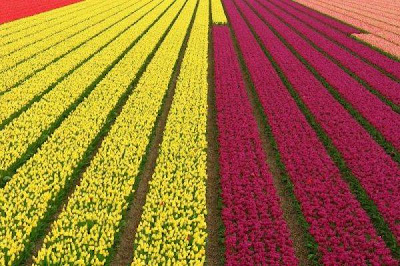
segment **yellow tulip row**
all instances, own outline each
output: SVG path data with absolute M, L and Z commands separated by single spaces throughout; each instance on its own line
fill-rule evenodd
M 215 24 L 227 24 L 227 20 L 222 4 L 221 0 L 211 0 L 212 16 L 212 22 Z
M 7 44 L 1 46 L 0 53 L 0 57 L 3 61 L 0 70 L 1 72 L 10 67 L 10 63 L 4 64 L 4 62 L 19 62 L 19 60 L 28 58 L 35 54 L 51 47 L 90 26 L 86 22 L 84 28 L 79 25 L 89 19 L 90 19 L 92 25 L 100 20 L 95 17 L 124 2 L 117 1 L 117 4 L 105 2 L 109 4 L 98 5 L 94 7 L 88 7 L 75 13 L 73 17 L 69 14 L 65 15 L 65 20 L 61 21 L 56 25 L 43 29 L 38 33 L 20 38 L 16 42 L 8 41 Z M 16 36 L 8 36 L 1 39 L 12 39 Z M 108 17 L 101 16 L 103 19 Z
M 127 29 L 150 9 L 147 5 L 151 0 L 144 0 L 128 8 L 119 16 L 110 20 L 109 23 L 102 25 L 109 28 L 101 33 L 72 52 L 62 58 L 58 61 L 50 65 L 45 69 L 35 74 L 34 76 L 17 87 L 0 96 L 0 122 L 7 118 L 12 114 L 21 108 L 36 96 L 41 94 L 50 86 L 56 82 L 62 76 L 72 71 L 77 67 L 85 60 L 96 53 L 105 45 L 116 37 L 121 32 Z M 26 62 L 27 68 L 29 67 L 29 62 Z M 92 34 L 99 34 L 95 32 Z
M 71 65 L 77 64 L 81 61 L 89 54 L 94 53 L 96 49 L 107 44 L 121 32 L 126 31 L 109 44 L 103 49 L 56 86 L 40 100 L 33 105 L 0 131 L 0 170 L 4 170 L 10 167 L 22 154 L 26 152 L 27 148 L 38 139 L 42 132 L 48 129 L 67 108 L 72 105 L 111 64 L 123 51 L 129 47 L 134 40 L 138 38 L 165 9 L 165 5 L 159 6 L 161 0 L 151 1 L 151 3 L 121 22 L 88 43 L 78 52 L 74 53 L 75 57 L 70 58 L 70 64 L 66 63 L 62 65 L 54 66 L 50 66 L 49 71 L 45 71 L 41 74 L 22 85 L 18 88 L 7 93 L 0 97 L 1 101 L 0 106 L 0 121 L 3 121 L 26 104 L 34 97 L 39 94 L 44 90 L 43 86 L 50 86 L 43 81 L 51 78 L 53 73 L 63 66 L 71 68 Z M 141 19 L 140 18 L 154 8 L 154 10 Z M 135 23 L 134 27 L 130 27 Z
M 82 46 L 72 52 L 74 53 L 67 53 L 82 44 L 88 46 L 87 41 L 103 31 L 108 27 L 134 12 L 136 7 L 140 5 L 141 6 L 140 2 L 135 3 L 133 8 L 129 7 L 130 3 L 128 0 L 126 4 L 118 7 L 120 13 L 113 15 L 117 11 L 115 10 L 105 12 L 98 17 L 97 20 L 105 20 L 91 27 L 94 20 L 89 20 L 81 25 L 77 26 L 81 29 L 87 27 L 87 28 L 72 38 L 66 40 L 57 45 L 52 47 L 44 52 L 40 53 L 29 59 L 1 73 L 0 74 L 0 91 L 7 91 L 17 83 L 25 79 L 44 67 L 46 68 L 38 73 L 45 71 L 49 72 L 48 68 L 53 68 L 51 72 L 54 74 L 51 77 L 52 83 L 68 72 L 72 68 L 66 68 L 65 61 L 69 62 L 69 67 L 72 63 L 76 65 L 76 61 L 71 62 L 70 58 L 74 56 L 75 53 L 80 53 Z M 4 59 L 1 65 L 12 65 L 18 62 L 21 58 L 16 53 L 11 56 L 10 60 Z M 59 56 L 63 56 L 62 58 L 49 66 L 46 66 Z M 29 50 L 34 48 L 29 46 L 26 51 L 29 55 Z M 44 80 L 41 82 L 46 82 L 49 80 Z M 123 0 L 119 0 L 121 3 Z M 38 74 L 37 72 L 34 76 Z
M 43 29 L 58 23 L 59 19 L 63 19 L 61 17 L 75 12 L 92 5 L 103 2 L 102 0 L 95 0 L 90 2 L 86 0 L 72 5 L 68 5 L 61 8 L 55 9 L 32 16 L 13 21 L 0 25 L 0 37 L 6 37 L 15 34 L 28 33 L 32 30 Z M 2 38 L 0 38 L 0 45 L 3 45 Z M 23 34 L 18 36 L 21 37 L 25 35 Z
M 110 114 L 112 115 L 120 99 L 129 91 L 131 84 L 143 64 L 159 42 L 176 15 L 182 3 L 178 2 L 171 6 L 163 16 L 159 19 L 124 57 L 119 63 L 114 66 L 103 80 L 98 84 L 93 92 L 70 114 L 41 147 L 36 154 L 23 165 L 0 192 L 0 258 L 4 258 L 7 264 L 15 263 L 19 258 L 25 246 L 30 243 L 30 236 L 41 223 L 49 209 L 56 202 L 57 198 L 76 173 L 74 172 L 86 156 L 86 152 L 96 137 L 100 133 Z M 163 1 L 161 5 L 165 11 L 171 1 Z
M 205 218 L 207 213 L 206 204 L 206 181 L 207 177 L 206 168 L 207 148 L 206 133 L 208 81 L 207 83 L 208 63 L 209 5 L 209 0 L 200 0 L 198 12 L 183 60 L 175 91 L 173 102 L 167 120 L 159 155 L 149 188 L 141 219 L 134 244 L 134 259 L 132 265 L 202 265 L 205 261 L 205 243 L 207 235 Z
M 145 71 L 116 121 L 87 170 L 83 175 L 81 182 L 69 200 L 67 205 L 53 225 L 50 234 L 44 239 L 44 245 L 35 260 L 37 264 L 60 264 L 65 265 L 80 260 L 86 265 L 103 265 L 114 242 L 115 235 L 119 230 L 122 214 L 127 208 L 127 200 L 133 191 L 133 187 L 158 115 L 165 95 L 169 86 L 169 82 L 195 8 L 197 0 L 189 0 Z

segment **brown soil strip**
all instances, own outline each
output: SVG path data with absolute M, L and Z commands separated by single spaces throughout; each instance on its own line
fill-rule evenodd
M 62 199 L 62 204 L 58 207 L 56 212 L 51 215 L 48 221 L 48 222 L 45 223 L 51 225 L 47 226 L 44 232 L 39 239 L 36 240 L 33 248 L 30 255 L 27 260 L 25 264 L 26 265 L 33 265 L 33 258 L 37 256 L 43 244 L 45 238 L 50 232 L 52 228 L 51 226 L 58 218 L 63 209 L 65 208 L 69 200 L 69 198 L 74 192 L 77 186 L 79 186 L 83 174 L 88 166 L 88 164 L 82 168 L 80 175 L 71 182 L 66 190 L 67 191 L 68 191 Z M 90 157 L 90 161 L 93 158 L 94 154 Z M 98 149 L 97 147 L 96 150 Z
M 133 259 L 133 246 L 136 233 L 139 223 L 140 223 L 144 205 L 146 201 L 146 197 L 149 189 L 149 182 L 151 179 L 155 168 L 158 155 L 159 147 L 162 142 L 164 129 L 166 124 L 168 114 L 172 103 L 177 75 L 174 75 L 173 80 L 173 85 L 169 87 L 168 91 L 166 95 L 164 105 L 155 127 L 153 139 L 149 145 L 147 155 L 142 170 L 137 178 L 139 182 L 132 201 L 129 205 L 129 207 L 124 218 L 125 223 L 122 229 L 118 245 L 115 248 L 115 254 L 110 263 L 110 265 L 129 265 Z
M 121 265 L 125 266 L 130 264 L 133 259 L 133 245 L 139 223 L 140 223 L 144 205 L 146 201 L 146 197 L 149 189 L 149 182 L 153 175 L 160 145 L 163 139 L 163 134 L 166 124 L 168 115 L 173 101 L 176 85 L 184 55 L 192 28 L 195 16 L 197 12 L 198 3 L 195 10 L 177 60 L 171 78 L 168 90 L 163 100 L 163 105 L 160 112 L 149 144 L 147 153 L 143 167 L 137 179 L 136 183 L 138 183 L 133 199 L 129 205 L 128 209 L 124 218 L 125 224 L 122 225 L 120 236 L 117 246 L 115 248 L 115 254 L 111 260 L 110 265 L 117 266 Z
M 207 141 L 208 145 L 207 152 L 207 174 L 206 193 L 207 215 L 206 219 L 207 227 L 206 259 L 206 265 L 224 265 L 223 224 L 221 214 L 221 201 L 220 194 L 221 190 L 220 186 L 219 165 L 218 140 L 218 132 L 216 120 L 215 94 L 214 79 L 214 63 L 213 52 L 212 31 L 211 0 L 209 13 L 210 11 L 209 54 L 208 60 L 209 64 L 208 69 L 208 82 L 209 86 L 208 97 L 207 131 Z
M 256 96 L 252 94 L 246 85 L 249 98 L 254 111 L 254 115 L 258 124 L 261 139 L 264 150 L 266 153 L 266 161 L 272 174 L 274 185 L 277 191 L 280 201 L 281 208 L 283 212 L 283 216 L 288 226 L 291 236 L 296 256 L 299 259 L 300 265 L 309 265 L 310 263 L 307 257 L 308 255 L 308 251 L 304 244 L 307 243 L 307 239 L 304 234 L 302 225 L 299 222 L 296 209 L 289 194 L 290 192 L 286 190 L 286 186 L 283 182 L 282 172 L 279 168 L 275 159 L 275 152 L 265 132 L 267 132 L 267 128 L 263 120 L 264 120 L 260 111 L 254 98 Z
M 283 212 L 283 216 L 288 226 L 293 243 L 294 250 L 297 258 L 299 259 L 300 265 L 309 265 L 310 263 L 307 257 L 308 255 L 308 251 L 304 244 L 307 243 L 307 239 L 304 234 L 304 230 L 302 226 L 299 222 L 297 211 L 293 204 L 291 197 L 285 187 L 287 186 L 283 182 L 282 174 L 277 164 L 275 159 L 274 150 L 268 138 L 264 133 L 267 130 L 262 118 L 261 115 L 256 109 L 254 99 L 250 96 L 252 107 L 253 105 L 253 110 L 256 110 L 254 113 L 258 124 L 263 147 L 266 154 L 266 160 L 272 174 L 273 179 L 275 187 L 277 191 L 280 201 L 281 208 Z
M 287 185 L 284 182 L 284 174 L 279 167 L 276 160 L 276 152 L 280 152 L 275 150 L 268 136 L 268 128 L 265 120 L 266 118 L 262 110 L 249 74 L 242 57 L 237 43 L 234 37 L 232 27 L 231 32 L 236 52 L 240 62 L 243 77 L 245 81 L 246 89 L 250 103 L 253 109 L 254 116 L 257 122 L 260 136 L 264 150 L 266 154 L 266 162 L 268 165 L 272 174 L 274 185 L 277 191 L 280 201 L 281 208 L 283 212 L 283 216 L 288 226 L 296 256 L 299 260 L 300 265 L 310 265 L 310 261 L 307 257 L 309 253 L 305 244 L 307 241 L 306 235 L 298 217 L 298 212 L 293 201 L 291 193 L 286 188 Z

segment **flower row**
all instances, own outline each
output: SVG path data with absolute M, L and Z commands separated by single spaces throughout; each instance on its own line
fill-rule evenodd
M 208 69 L 209 1 L 210 0 L 200 0 L 197 13 L 193 25 L 192 32 L 189 38 L 177 81 L 175 92 L 171 108 L 169 112 L 158 157 L 143 210 L 141 221 L 138 227 L 134 244 L 134 257 L 132 265 L 154 265 L 158 264 L 175 265 L 199 265 L 205 263 L 205 249 L 207 234 L 205 218 L 207 214 L 206 203 L 206 185 L 207 173 L 206 169 L 207 151 L 206 128 L 207 119 Z
M 400 151 L 400 116 L 378 98 L 367 90 L 359 83 L 336 65 L 325 57 L 283 23 L 283 18 L 275 18 L 268 13 L 267 10 L 277 10 L 271 5 L 265 4 L 266 10 L 254 1 L 254 6 L 267 22 L 271 24 L 274 28 L 296 51 L 300 55 L 329 83 L 332 87 L 366 119 L 391 143 Z M 400 100 L 400 95 L 398 92 L 400 89 L 400 85 L 388 78 L 386 83 L 384 76 L 375 75 L 371 68 L 364 70 L 368 72 L 370 77 L 383 86 L 389 88 L 390 93 Z M 330 47 L 329 50 L 331 54 L 337 52 L 341 52 L 334 47 Z M 297 21 L 288 18 L 294 27 Z M 311 35 L 314 33 L 302 31 L 304 35 Z M 319 37 L 314 41 L 319 42 L 324 38 Z M 300 29 L 303 28 L 300 24 L 295 27 Z M 356 63 L 355 57 L 352 63 Z M 328 52 L 328 47 L 324 50 Z
M 186 5 L 144 72 L 132 94 L 129 98 L 91 163 L 82 177 L 80 184 L 69 199 L 66 207 L 61 213 L 58 219 L 53 225 L 50 234 L 45 237 L 44 244 L 35 260 L 37 264 L 67 264 L 81 261 L 85 265 L 100 265 L 105 263 L 108 256 L 121 222 L 122 216 L 128 205 L 127 200 L 134 191 L 133 187 L 136 181 L 158 115 L 162 106 L 163 99 L 167 91 L 173 70 L 196 5 L 196 0 L 190 0 Z M 181 0 L 170 9 L 169 13 L 175 13 L 185 1 Z M 131 69 L 125 69 L 122 73 L 126 73 Z
M 30 16 L 53 9 L 58 8 L 75 3 L 82 0 L 68 0 L 44 1 L 45 0 L 39 1 L 34 1 L 26 0 L 24 1 L 8 1 L 2 4 L 0 11 L 0 24 L 19 19 Z
M 69 31 L 73 32 L 77 29 L 77 34 L 72 37 L 65 40 L 56 38 L 53 46 L 49 47 L 42 52 L 36 53 L 39 48 L 34 45 L 25 47 L 27 49 L 22 49 L 2 59 L 2 66 L 4 71 L 0 73 L 0 92 L 4 92 L 9 90 L 21 82 L 24 83 L 32 77 L 51 71 L 52 75 L 42 80 L 42 83 L 52 84 L 65 75 L 80 62 L 72 59 L 77 53 L 80 54 L 81 47 L 86 45 L 90 41 L 111 27 L 124 19 L 136 11 L 127 4 L 122 4 L 119 11 L 112 10 L 104 12 L 95 19 L 90 19 L 81 24 L 71 28 Z M 49 70 L 49 66 L 54 68 Z M 42 43 L 38 43 L 38 47 Z
M 215 24 L 226 24 L 227 22 L 226 16 L 223 8 L 221 0 L 211 0 L 211 6 L 212 22 Z
M 106 73 L 110 66 L 120 55 L 125 50 L 140 37 L 153 22 L 164 10 L 165 6 L 157 6 L 161 1 L 153 1 L 153 3 L 145 7 L 109 29 L 73 53 L 60 62 L 65 67 L 65 71 L 85 60 L 89 53 L 95 55 L 46 94 L 18 117 L 0 131 L 0 169 L 5 170 L 19 158 L 41 135 L 45 131 L 69 108 L 88 90 L 92 89 L 94 83 Z M 47 69 L 17 88 L 0 97 L 1 101 L 0 106 L 0 121 L 3 121 L 38 95 L 43 93 L 46 78 L 51 79 L 53 73 L 60 69 L 62 65 L 55 63 Z M 146 17 L 141 17 L 153 9 Z M 126 12 L 132 12 L 132 8 Z
M 84 1 L 78 4 L 74 5 L 70 5 L 66 7 L 58 9 L 48 12 L 26 18 L 22 20 L 15 21 L 11 23 L 0 25 L 0 37 L 2 37 L 0 40 L 0 46 L 8 44 L 33 35 L 42 31 L 57 24 L 61 21 L 64 21 L 64 18 L 69 18 L 74 17 L 74 13 L 89 8 L 97 6 L 100 1 L 97 0 L 93 1 Z
M 358 29 L 350 25 L 345 24 L 335 19 L 318 12 L 310 8 L 308 8 L 301 4 L 288 0 L 283 0 L 282 3 L 286 5 L 287 5 L 287 9 L 295 9 L 315 21 L 319 21 L 325 24 L 326 25 L 330 25 L 330 28 L 333 28 L 338 30 L 348 35 L 355 33 L 359 33 L 362 32 Z
M 369 8 L 365 7 L 365 3 L 372 3 L 369 1 L 357 1 L 356 3 L 348 1 L 345 2 L 345 7 L 342 0 L 335 0 L 330 2 L 332 5 L 336 6 L 341 5 L 342 8 L 347 11 L 351 11 L 353 14 L 357 14 L 366 17 L 372 18 L 380 21 L 386 23 L 389 28 L 393 30 L 393 26 L 400 27 L 400 21 L 397 15 L 392 13 L 386 12 L 381 8 L 385 4 L 379 5 L 374 4 L 376 8 L 370 7 Z M 397 10 L 399 7 L 397 5 Z M 378 15 L 379 17 L 375 17 Z
M 260 37 L 268 39 L 268 44 L 265 45 L 272 55 L 279 63 L 287 78 L 299 95 L 302 100 L 335 146 L 342 155 L 344 160 L 349 168 L 358 180 L 365 190 L 367 194 L 374 202 L 385 219 L 397 239 L 400 240 L 400 222 L 399 224 L 400 210 L 399 206 L 400 198 L 400 186 L 397 179 L 400 175 L 400 169 L 397 164 L 374 140 L 370 135 L 346 110 L 307 69 L 271 31 L 264 31 L 261 35 L 261 29 L 267 27 L 259 20 L 253 23 L 259 28 Z M 392 133 L 399 137 L 399 128 Z M 321 63 L 324 55 L 319 54 Z M 278 24 L 272 26 L 278 28 Z M 249 0 L 252 4 L 254 0 Z M 346 88 L 348 91 L 352 88 Z M 378 112 L 378 116 L 382 115 Z
M 272 265 L 296 265 L 298 262 L 295 256 L 288 229 L 280 208 L 280 202 L 268 167 L 258 131 L 258 127 L 247 96 L 239 65 L 230 35 L 229 28 L 224 26 L 216 26 L 213 28 L 215 79 L 215 87 L 219 149 L 222 198 L 223 202 L 222 217 L 225 228 L 225 257 L 227 265 L 261 265 L 265 264 Z
M 56 20 L 60 18 L 60 16 L 67 16 L 72 13 L 86 7 L 87 1 L 72 5 L 61 8 L 52 10 L 48 12 L 41 13 L 34 16 L 30 16 L 23 19 L 18 20 L 0 25 L 0 37 L 5 37 L 10 35 L 17 34 L 20 32 L 25 32 L 29 31 L 29 28 L 33 29 L 37 27 L 46 27 L 45 23 L 51 23 L 51 21 Z M 0 45 L 4 44 L 1 38 L 0 40 Z M 98 0 L 91 2 L 94 3 Z
M 368 47 L 348 36 L 349 32 L 345 31 L 341 32 L 331 26 L 333 25 L 321 23 L 319 17 L 316 19 L 314 18 L 317 13 L 320 17 L 321 14 L 289 0 L 285 0 L 280 2 L 274 1 L 274 4 L 283 8 L 289 13 L 295 16 L 299 20 L 304 22 L 315 30 L 321 33 L 329 38 L 365 60 L 378 67 L 386 72 L 391 74 L 400 80 L 400 63 L 385 56 L 375 50 Z
M 21 50 L 26 50 L 30 47 L 29 52 L 33 53 L 34 52 L 38 53 L 51 47 L 59 42 L 71 37 L 75 33 L 81 31 L 86 28 L 80 28 L 77 26 L 84 22 L 88 19 L 93 19 L 93 17 L 106 11 L 113 6 L 106 6 L 100 5 L 94 6 L 90 5 L 85 8 L 74 12 L 65 14 L 64 16 L 60 16 L 64 20 L 58 21 L 57 25 L 44 23 L 45 28 L 39 28 L 39 32 L 34 27 L 29 31 L 23 31 L 4 37 L 3 44 L 1 46 L 0 57 L 6 59 L 10 60 L 12 53 L 18 53 L 20 57 L 22 52 L 24 52 L 23 59 L 33 56 Z M 2 64 L 0 71 L 9 68 L 10 64 Z M 15 62 L 18 60 L 12 60 Z
M 66 187 L 77 175 L 83 161 L 87 159 L 88 153 L 95 143 L 94 141 L 104 129 L 104 125 L 108 122 L 108 118 L 113 115 L 124 97 L 129 93 L 130 87 L 137 74 L 153 51 L 174 18 L 178 10 L 163 16 L 155 23 L 132 49 L 110 70 L 105 78 L 99 83 L 93 91 L 63 122 L 40 148 L 37 153 L 24 164 L 1 191 L 0 204 L 0 258 L 4 258 L 9 265 L 17 260 L 23 251 L 26 245 L 30 243 L 30 237 L 35 235 L 36 230 L 42 223 L 48 212 L 59 199 L 59 194 L 65 192 Z M 163 12 L 170 6 L 171 2 L 163 2 L 160 8 Z M 157 17 L 147 17 L 154 21 Z M 175 10 L 172 6 L 171 10 Z
M 377 11 L 372 12 L 359 7 L 360 6 L 355 7 L 348 4 L 347 1 L 337 0 L 326 2 L 328 1 L 322 0 L 310 0 L 310 2 L 313 2 L 320 6 L 324 8 L 327 8 L 334 13 L 333 14 L 338 12 L 346 17 L 354 19 L 356 17 L 358 23 L 353 23 L 353 25 L 363 28 L 378 36 L 382 33 L 393 33 L 394 36 L 400 33 L 400 28 L 399 30 L 400 22 L 396 19 L 390 18 L 386 16 L 379 16 L 378 18 L 376 14 L 373 14 Z M 377 4 L 377 6 L 384 6 L 384 4 Z M 397 42 L 393 43 L 399 44 L 397 38 Z M 346 22 L 346 19 L 342 20 Z M 391 41 L 395 40 L 389 39 Z
M 285 74 L 289 80 L 294 82 L 293 86 L 299 90 L 314 90 L 322 86 L 305 67 L 284 45 L 248 6 L 242 1 L 236 1 L 237 7 L 231 2 L 225 1 L 229 16 L 236 35 L 256 91 L 270 126 L 279 151 L 280 157 L 285 166 L 286 170 L 293 185 L 293 191 L 301 207 L 302 212 L 309 225 L 309 232 L 313 237 L 318 245 L 318 249 L 321 255 L 321 262 L 325 264 L 364 264 L 368 262 L 380 264 L 394 264 L 394 259 L 390 256 L 390 252 L 381 238 L 377 234 L 368 216 L 350 190 L 348 185 L 342 178 L 338 169 L 330 158 L 315 132 L 309 124 L 269 60 L 264 54 L 254 37 L 248 37 L 252 34 L 236 8 L 240 10 L 258 36 L 260 41 L 279 66 L 281 72 Z M 306 97 L 315 102 L 321 101 L 318 97 L 312 95 Z
M 360 59 L 338 45 L 299 20 L 291 16 L 287 15 L 284 11 L 279 9 L 266 1 L 264 4 L 265 9 L 260 6 L 260 12 L 266 12 L 275 14 L 280 21 L 290 25 L 294 29 L 304 38 L 307 39 L 317 46 L 326 54 L 333 58 L 337 63 L 353 72 L 358 77 L 364 81 L 375 90 L 391 101 L 396 104 L 400 104 L 400 96 L 398 92 L 400 89 L 400 83 L 393 80 L 369 64 Z M 323 63 L 319 61 L 319 65 L 324 64 L 329 70 L 333 68 L 336 69 L 336 73 L 320 71 L 321 75 L 332 85 L 335 86 L 337 85 L 333 82 L 341 79 L 342 83 L 347 82 L 346 87 L 356 88 L 362 92 L 362 94 L 370 94 L 365 88 L 354 79 L 353 79 L 343 71 L 339 71 L 338 67 L 332 62 L 325 58 Z M 301 47 L 303 51 L 307 51 L 315 54 L 313 47 L 312 47 L 304 41 L 302 41 Z M 286 32 L 290 35 L 296 34 L 293 31 L 282 25 L 278 27 L 284 29 L 282 34 Z M 276 20 L 269 15 L 265 17 L 269 20 Z M 291 37 L 297 39 L 297 37 Z M 372 109 L 376 108 L 370 107 Z
M 352 25 L 353 25 L 371 33 L 371 35 L 382 41 L 382 44 L 386 43 L 390 44 L 394 47 L 398 47 L 400 43 L 399 35 L 400 31 L 398 27 L 389 24 L 387 18 L 385 22 L 381 21 L 382 18 L 376 19 L 372 17 L 368 17 L 346 10 L 346 6 L 345 2 L 339 7 L 331 4 L 331 2 L 327 3 L 319 0 L 310 0 L 306 1 L 302 0 L 296 0 L 299 2 L 311 8 Z M 399 56 L 400 52 L 398 48 L 392 51 L 395 55 Z M 385 45 L 381 46 L 378 46 L 378 48 L 385 49 Z M 377 2 L 376 5 L 380 5 Z

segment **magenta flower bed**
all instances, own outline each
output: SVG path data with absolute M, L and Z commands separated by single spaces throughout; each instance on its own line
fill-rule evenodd
M 265 9 L 259 4 L 257 2 L 257 11 L 263 12 L 267 20 L 276 21 L 278 20 L 270 14 L 276 14 L 279 18 L 279 23 L 274 23 L 285 32 L 290 32 L 288 34 L 297 35 L 284 25 L 281 21 L 289 24 L 301 34 L 313 42 L 317 46 L 344 66 L 349 69 L 359 77 L 365 81 L 377 91 L 396 104 L 400 104 L 400 83 L 397 82 L 391 79 L 373 67 L 339 46 L 335 43 L 314 30 L 299 20 L 288 15 L 284 12 L 268 2 L 264 2 Z M 352 79 L 344 71 L 340 74 L 347 77 L 346 78 L 349 84 L 345 86 L 350 86 L 363 88 L 356 80 Z M 301 47 L 303 51 L 315 52 L 312 46 L 303 41 Z M 324 64 L 330 64 L 324 68 L 329 69 L 336 65 L 327 59 L 324 59 Z M 330 77 L 334 77 L 332 81 L 328 82 L 332 83 L 335 79 L 338 80 L 342 77 L 336 77 L 332 71 L 329 71 Z
M 222 217 L 225 227 L 226 261 L 227 265 L 259 265 L 267 263 L 269 265 L 298 265 L 295 255 L 287 226 L 283 218 L 279 203 L 279 199 L 273 184 L 272 177 L 267 166 L 258 131 L 257 124 L 253 115 L 251 106 L 247 97 L 239 65 L 230 36 L 229 28 L 225 26 L 213 26 L 215 69 L 215 86 L 217 117 L 217 124 L 219 132 L 220 158 L 220 168 L 223 204 Z
M 312 17 L 307 13 L 302 11 L 304 9 L 308 9 L 297 3 L 295 3 L 289 0 L 284 0 L 280 1 L 273 1 L 276 5 L 281 7 L 285 9 L 285 11 L 293 15 L 298 19 L 306 23 L 315 29 L 321 32 L 350 50 L 361 57 L 365 59 L 374 65 L 391 74 L 398 79 L 400 79 L 400 63 L 385 56 L 373 49 L 365 45 L 364 45 L 345 34 L 333 28 L 328 24 L 323 24 L 318 20 Z
M 322 263 L 326 264 L 349 265 L 364 264 L 368 261 L 374 264 L 396 264 L 395 260 L 391 257 L 390 252 L 373 227 L 369 218 L 349 189 L 348 185 L 342 180 L 339 171 L 330 158 L 322 144 L 282 82 L 268 59 L 258 45 L 249 29 L 241 17 L 232 1 L 223 0 L 231 24 L 233 28 L 260 101 L 269 122 L 281 156 L 294 187 L 294 192 L 300 204 L 304 215 L 310 226 L 310 232 L 318 244 L 318 248 L 322 255 Z M 247 16 L 264 31 L 269 30 L 251 15 Z M 288 66 L 292 66 L 291 71 L 298 73 L 297 65 L 292 62 L 288 61 Z M 250 9 L 242 8 L 245 13 L 250 13 Z M 278 48 L 284 46 L 280 44 Z
M 382 133 L 382 135 L 398 149 L 400 150 L 400 115 L 393 110 L 346 73 L 339 67 L 316 50 L 296 33 L 287 26 L 279 19 L 272 15 L 268 10 L 276 10 L 273 5 L 266 4 L 265 8 L 256 1 L 252 0 L 250 5 L 266 20 L 300 55 L 307 60 L 310 65 L 317 70 L 326 81 L 336 89 L 343 98 L 349 103 L 365 118 L 377 129 Z M 385 84 L 384 79 L 379 75 L 374 76 L 372 70 L 370 76 L 378 83 L 382 82 L 382 86 L 386 86 L 397 99 L 400 103 L 400 84 L 393 82 L 393 84 Z M 338 51 L 333 46 L 330 52 Z M 297 28 L 302 28 L 298 24 Z M 293 24 L 297 23 L 294 20 Z
M 325 88 L 306 68 L 257 16 L 241 1 L 240 6 L 264 44 L 265 48 L 269 51 L 280 67 L 301 98 L 343 157 L 348 166 L 359 181 L 369 196 L 374 202 L 398 241 L 400 240 L 400 168 L 391 158 L 333 97 L 329 93 Z

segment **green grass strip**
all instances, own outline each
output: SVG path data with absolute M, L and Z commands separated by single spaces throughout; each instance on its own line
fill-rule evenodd
M 216 193 L 217 201 L 217 210 L 218 216 L 217 220 L 219 224 L 218 233 L 218 241 L 219 247 L 218 253 L 220 254 L 220 258 L 219 265 L 225 265 L 225 252 L 226 248 L 225 243 L 225 226 L 222 220 L 221 212 L 224 206 L 222 198 L 222 190 L 220 180 L 221 180 L 219 158 L 220 158 L 219 149 L 220 151 L 218 139 L 219 133 L 217 122 L 216 98 L 215 89 L 215 82 L 214 59 L 213 24 L 214 26 L 212 15 L 212 5 L 213 1 L 209 0 L 209 28 L 210 26 L 208 44 L 209 44 L 208 71 L 208 82 L 209 86 L 208 101 L 208 124 L 207 129 L 207 133 L 213 140 L 213 144 L 217 147 L 210 147 L 210 144 L 208 144 L 207 151 L 208 160 L 212 159 L 211 158 L 209 149 L 217 149 L 210 151 L 216 154 L 217 158 L 213 163 L 213 167 L 214 167 L 217 174 L 215 178 L 218 188 Z M 206 264 L 207 262 L 207 247 L 206 249 Z M 223 8 L 223 12 L 226 14 L 223 6 L 221 2 Z M 208 238 L 206 243 L 208 243 Z M 209 168 L 207 165 L 207 169 Z

